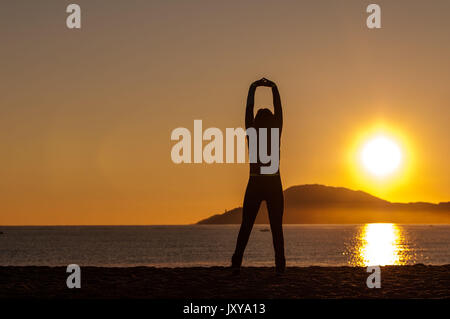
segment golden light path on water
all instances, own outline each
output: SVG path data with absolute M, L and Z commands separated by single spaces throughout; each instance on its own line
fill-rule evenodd
M 409 248 L 404 244 L 405 240 L 404 235 L 401 229 L 396 224 L 388 223 L 375 223 L 371 224 L 365 224 L 360 233 L 355 249 L 356 256 L 351 263 L 358 266 L 373 266 L 377 265 L 381 266 L 388 265 L 402 265 L 406 264 L 409 258 L 408 254 Z

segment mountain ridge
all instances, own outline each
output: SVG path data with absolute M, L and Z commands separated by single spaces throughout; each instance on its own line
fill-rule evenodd
M 385 200 L 360 190 L 353 190 L 343 187 L 327 186 L 319 184 L 306 184 L 292 186 L 284 190 L 285 206 L 283 220 L 284 224 L 321 223 L 358 223 L 381 222 L 410 223 L 450 223 L 450 202 L 433 203 L 421 202 L 398 203 Z M 215 214 L 198 222 L 197 224 L 240 224 L 242 216 L 242 207 L 237 207 L 220 214 Z M 266 204 L 263 203 L 256 219 L 255 224 L 268 224 Z

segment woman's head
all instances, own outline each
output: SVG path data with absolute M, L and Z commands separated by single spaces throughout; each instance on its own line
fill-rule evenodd
M 273 114 L 270 110 L 266 108 L 263 108 L 258 110 L 254 120 L 255 127 L 258 128 L 270 128 L 275 127 L 275 119 Z

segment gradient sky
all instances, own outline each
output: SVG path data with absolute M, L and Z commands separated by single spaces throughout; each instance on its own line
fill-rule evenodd
M 251 82 L 264 76 L 278 83 L 284 108 L 284 124 L 281 154 L 281 171 L 284 188 L 297 184 L 317 183 L 363 190 L 392 201 L 450 201 L 449 133 L 450 105 L 450 1 L 375 1 L 382 7 L 382 30 L 370 30 L 365 26 L 367 1 L 245 1 L 138 1 L 15 1 L 0 3 L 1 72 L 0 102 L 0 225 L 175 224 L 192 223 L 213 214 L 241 205 L 248 176 L 248 164 L 206 164 L 176 165 L 170 160 L 171 130 L 181 126 L 193 130 L 193 119 L 202 119 L 204 127 L 243 127 L 246 95 Z M 410 150 L 406 159 L 409 171 L 400 179 L 372 183 L 355 175 L 355 164 L 349 156 L 358 137 L 380 123 L 400 134 Z M 66 5 L 74 2 L 82 7 L 82 30 L 70 30 L 65 27 Z M 269 90 L 258 90 L 256 106 L 272 105 Z

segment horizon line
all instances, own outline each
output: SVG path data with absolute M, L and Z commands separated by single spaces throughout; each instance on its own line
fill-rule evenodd
M 137 227 L 160 226 L 225 226 L 240 225 L 238 224 L 201 224 L 195 223 L 193 224 L 143 224 L 139 225 L 135 224 L 107 224 L 99 225 L 101 224 L 83 225 L 78 224 L 70 225 L 60 225 L 56 224 L 50 225 L 49 224 L 45 225 L 0 225 L 0 227 Z M 408 225 L 450 225 L 450 223 L 406 223 L 384 222 L 369 222 L 365 223 L 309 223 L 287 224 L 283 224 L 283 226 L 308 225 L 353 225 L 376 224 L 385 224 Z M 268 224 L 259 224 L 255 223 L 255 225 L 270 225 Z

